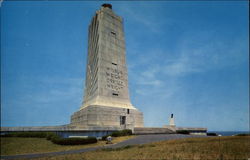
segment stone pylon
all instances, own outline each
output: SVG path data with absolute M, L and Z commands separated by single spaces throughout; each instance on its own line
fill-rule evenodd
M 125 43 L 123 25 L 123 19 L 115 14 L 112 9 L 112 5 L 108 4 L 103 4 L 98 12 L 97 10 L 88 28 L 88 55 L 86 71 L 86 77 L 83 102 L 80 110 L 74 113 L 71 117 L 71 125 L 83 126 L 89 128 L 112 127 L 110 128 L 122 129 L 126 128 L 131 129 L 135 127 L 143 127 L 143 114 L 131 104 L 129 96 L 128 85 L 128 75 L 126 63 L 126 58 Z
M 174 119 L 174 117 L 172 113 L 170 118 L 169 125 L 171 126 L 175 126 Z

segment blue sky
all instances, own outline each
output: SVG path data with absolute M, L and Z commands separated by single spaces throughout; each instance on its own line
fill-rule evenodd
M 169 1 L 148 2 L 144 1 L 135 2 L 127 1 L 111 2 L 116 13 L 124 18 L 124 23 L 128 68 L 130 96 L 133 105 L 144 113 L 144 126 L 160 127 L 168 123 L 170 114 L 174 113 L 176 126 L 206 127 L 210 130 L 249 130 L 249 41 L 248 2 L 244 1 L 237 2 L 179 1 L 175 2 Z M 24 2 L 4 1 L 1 5 L 1 126 L 40 126 L 68 124 L 72 113 L 78 110 L 82 101 L 85 76 L 87 48 L 87 27 L 93 15 L 103 2 L 65 1 L 56 1 L 52 2 L 44 1 L 36 2 L 28 1 Z

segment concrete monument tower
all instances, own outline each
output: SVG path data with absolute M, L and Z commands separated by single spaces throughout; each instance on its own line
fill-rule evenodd
M 71 116 L 71 125 L 80 126 L 88 128 L 107 128 L 122 129 L 126 128 L 131 129 L 135 127 L 143 127 L 143 114 L 136 109 L 130 102 L 128 87 L 128 76 L 126 64 L 126 59 L 125 44 L 122 18 L 116 15 L 112 10 L 112 5 L 108 4 L 103 4 L 100 10 L 97 11 L 91 22 L 88 29 L 88 55 L 86 73 L 86 77 L 84 95 L 84 100 L 80 109 Z

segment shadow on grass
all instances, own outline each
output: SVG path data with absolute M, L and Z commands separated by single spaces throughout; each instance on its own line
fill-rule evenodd
M 119 151 L 124 150 L 135 147 L 135 145 L 127 145 L 127 146 L 116 148 L 106 148 L 100 150 L 102 151 Z

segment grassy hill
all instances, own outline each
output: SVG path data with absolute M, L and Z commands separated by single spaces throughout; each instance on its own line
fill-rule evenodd
M 55 144 L 50 141 L 49 141 L 44 138 L 31 138 L 13 137 L 1 137 L 1 155 L 14 155 L 21 154 L 38 153 L 53 152 L 60 151 L 64 151 L 91 147 L 100 146 L 104 146 L 106 142 L 104 141 L 98 141 L 98 143 L 83 145 L 61 145 Z M 113 143 L 117 143 L 134 137 L 135 136 L 124 136 L 122 137 L 118 137 L 114 138 Z
M 104 149 L 96 151 L 78 154 L 66 155 L 47 158 L 38 158 L 37 160 L 85 160 L 133 160 L 178 160 L 197 159 L 202 160 L 209 159 L 213 160 L 220 159 L 229 159 L 231 160 L 246 159 L 250 157 L 250 136 L 232 136 L 228 137 L 217 137 L 195 138 L 191 138 L 175 140 L 165 141 L 153 143 L 145 145 L 129 146 L 117 149 Z

